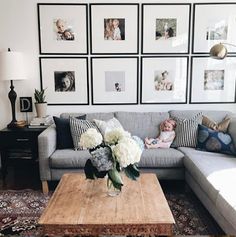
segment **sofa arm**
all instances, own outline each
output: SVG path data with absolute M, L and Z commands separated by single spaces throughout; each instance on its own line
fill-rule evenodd
M 44 181 L 51 180 L 51 174 L 49 162 L 49 158 L 51 155 L 56 149 L 56 129 L 55 125 L 52 125 L 49 127 L 41 133 L 38 137 L 38 143 L 39 161 L 39 165 L 40 177 L 41 181 Z

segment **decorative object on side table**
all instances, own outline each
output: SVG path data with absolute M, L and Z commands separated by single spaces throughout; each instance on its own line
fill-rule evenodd
M 8 48 L 8 52 L 2 52 L 0 55 L 0 80 L 4 80 L 9 81 L 11 82 L 10 91 L 8 95 L 11 104 L 12 116 L 12 121 L 8 124 L 8 128 L 17 127 L 17 123 L 15 109 L 15 104 L 17 96 L 16 92 L 14 91 L 13 80 L 25 80 L 26 78 L 26 74 L 23 55 L 21 52 L 14 52 L 10 51 L 10 48 Z
M 47 102 L 45 101 L 45 97 L 47 97 L 43 94 L 45 93 L 45 89 L 39 90 L 35 89 L 34 96 L 36 102 L 35 105 L 36 109 L 37 117 L 41 118 L 46 116 L 47 112 Z
M 122 180 L 121 171 L 123 171 L 129 179 L 135 180 L 140 176 L 139 171 L 137 165 L 140 159 L 142 152 L 138 145 L 131 137 L 129 133 L 120 128 L 115 129 L 106 133 L 103 140 L 102 135 L 95 129 L 91 128 L 81 135 L 80 144 L 83 148 L 88 148 L 92 158 L 88 159 L 85 165 L 84 171 L 85 169 L 86 178 L 90 179 L 103 178 L 107 176 L 108 196 L 114 196 L 118 195 L 124 185 Z

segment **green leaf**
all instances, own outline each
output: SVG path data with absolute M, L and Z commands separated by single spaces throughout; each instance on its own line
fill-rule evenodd
M 107 172 L 108 171 L 101 171 L 99 172 L 96 167 L 94 167 L 90 159 L 88 159 L 85 165 L 84 169 L 87 180 L 88 179 L 104 178 L 106 176 Z
M 139 171 L 136 165 L 134 163 L 132 166 L 132 164 L 128 166 L 124 169 L 124 170 L 127 177 L 133 180 L 137 180 L 137 179 L 140 175 Z
M 120 173 L 114 168 L 114 169 L 108 171 L 109 178 L 113 181 L 111 182 L 121 185 L 123 185 L 123 181 L 122 181 Z

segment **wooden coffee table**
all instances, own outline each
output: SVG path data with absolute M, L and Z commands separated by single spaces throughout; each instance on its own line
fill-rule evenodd
M 162 235 L 172 235 L 172 227 L 175 222 L 167 202 L 157 178 L 155 174 L 141 174 L 140 178 L 136 181 L 132 181 L 123 174 L 124 185 L 120 194 L 115 197 L 109 197 L 107 194 L 106 179 L 90 180 L 86 180 L 84 174 L 65 174 L 62 178 L 52 197 L 49 202 L 47 207 L 40 218 L 39 223 L 43 227 L 44 234 L 51 235 L 85 235 L 89 236 L 106 235 L 149 235 L 153 234 Z

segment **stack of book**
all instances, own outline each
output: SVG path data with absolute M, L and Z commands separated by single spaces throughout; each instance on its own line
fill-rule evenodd
M 27 127 L 32 128 L 46 128 L 52 124 L 53 123 L 53 119 L 52 117 L 48 115 L 48 116 L 40 118 L 36 117 L 31 121 L 29 126 Z

